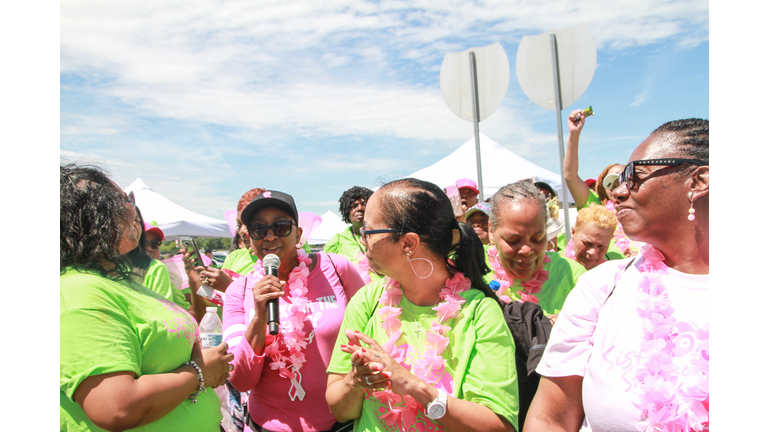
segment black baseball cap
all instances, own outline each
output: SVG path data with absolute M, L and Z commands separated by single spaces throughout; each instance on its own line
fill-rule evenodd
M 255 197 L 243 210 L 241 214 L 241 220 L 246 224 L 250 223 L 251 219 L 260 209 L 272 207 L 278 208 L 288 213 L 298 224 L 298 213 L 296 205 L 292 196 L 283 192 L 271 190 L 267 190 Z

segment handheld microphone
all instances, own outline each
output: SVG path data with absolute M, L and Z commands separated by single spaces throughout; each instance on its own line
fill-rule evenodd
M 267 312 L 267 319 L 270 335 L 276 335 L 279 331 L 279 303 L 278 299 L 271 299 L 266 302 Z M 273 254 L 267 254 L 263 260 L 263 266 L 265 270 L 265 275 L 272 275 L 276 277 L 278 276 L 278 269 L 280 265 L 280 261 L 279 257 Z

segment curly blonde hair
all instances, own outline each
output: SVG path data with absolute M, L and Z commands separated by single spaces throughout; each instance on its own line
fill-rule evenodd
M 615 231 L 618 221 L 614 212 L 606 208 L 605 206 L 594 203 L 590 203 L 589 207 L 582 208 L 578 213 L 576 222 L 574 226 L 574 233 L 578 232 L 580 228 L 586 225 L 593 225 L 597 227 L 610 230 L 611 232 Z

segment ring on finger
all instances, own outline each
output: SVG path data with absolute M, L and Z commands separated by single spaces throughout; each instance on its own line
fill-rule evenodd
M 370 376 L 366 376 L 365 379 L 366 382 L 368 386 L 372 386 L 373 385 L 370 381 Z
M 376 357 L 380 360 L 382 360 L 382 358 L 380 354 L 373 352 L 375 353 L 373 353 L 375 357 Z

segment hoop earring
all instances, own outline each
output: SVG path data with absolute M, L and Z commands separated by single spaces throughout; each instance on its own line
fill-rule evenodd
M 420 278 L 423 279 L 429 278 L 432 274 L 434 270 L 434 266 L 431 261 L 425 258 L 417 258 L 411 259 L 410 256 L 413 252 L 414 251 L 411 251 L 407 253 L 407 259 L 410 264 L 415 275 Z M 431 267 L 431 269 L 428 275 L 426 276 L 420 276 L 416 271 L 413 265 L 413 261 L 417 261 L 418 260 L 423 260 L 429 263 Z
M 688 212 L 689 213 L 688 218 L 689 221 L 694 221 L 695 219 L 695 214 L 694 216 L 695 210 L 693 207 L 693 194 L 691 194 L 690 199 L 691 204 L 690 208 Z

